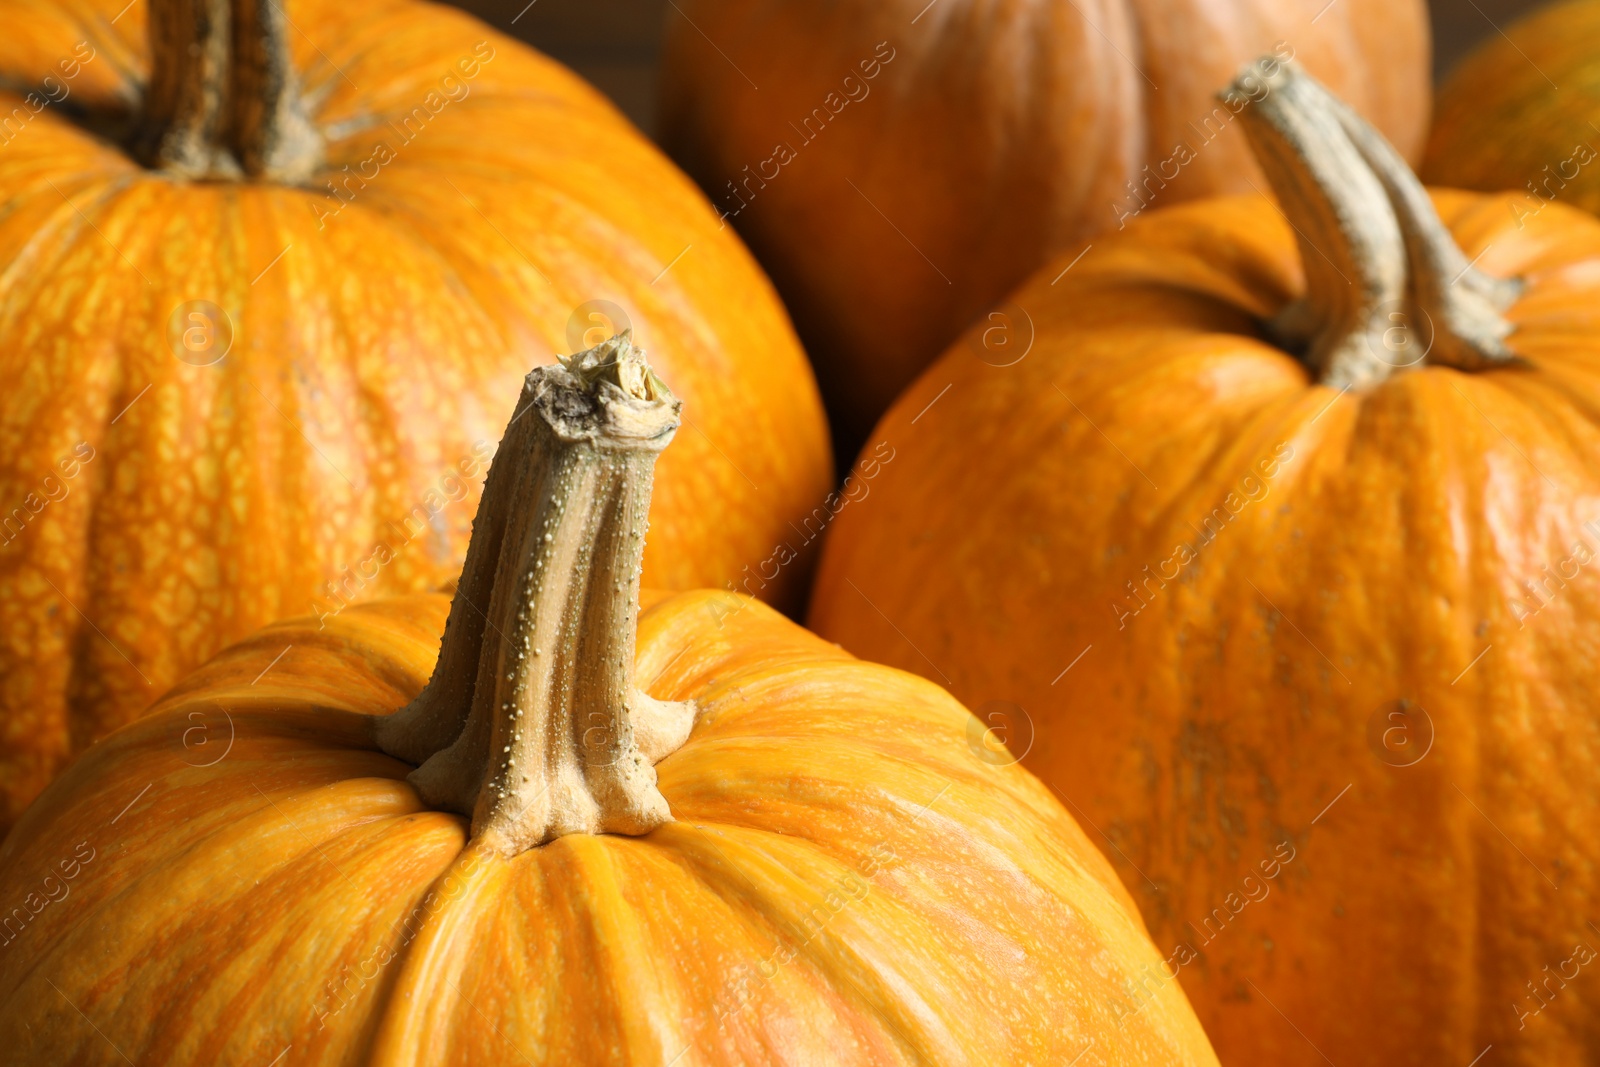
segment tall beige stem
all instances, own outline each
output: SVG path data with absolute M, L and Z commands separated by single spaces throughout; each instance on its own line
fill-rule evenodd
M 430 804 L 471 815 L 473 837 L 512 855 L 569 833 L 642 834 L 672 818 L 656 784 L 654 764 L 683 744 L 693 724 L 693 705 L 656 701 L 631 685 L 641 562 L 655 459 L 678 429 L 680 403 L 657 379 L 625 333 L 554 367 L 538 367 L 530 375 L 490 471 L 433 678 L 414 702 L 376 725 L 380 747 L 419 766 L 409 779 Z
M 1273 324 L 1281 339 L 1300 348 L 1322 383 L 1338 388 L 1374 386 L 1399 369 L 1430 363 L 1473 369 L 1522 363 L 1504 343 L 1512 328 L 1502 314 L 1520 291 L 1519 281 L 1493 278 L 1471 266 L 1440 220 L 1427 193 L 1392 146 L 1363 119 L 1295 65 L 1264 56 L 1225 92 L 1256 96 L 1264 70 L 1267 92 L 1239 113 L 1255 153 L 1299 242 L 1307 286 L 1306 296 L 1283 312 Z

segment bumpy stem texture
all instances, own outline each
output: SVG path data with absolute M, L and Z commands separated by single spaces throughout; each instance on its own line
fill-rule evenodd
M 1225 92 L 1243 93 L 1260 87 L 1243 83 L 1269 69 L 1266 93 L 1240 112 L 1254 152 L 1297 236 L 1307 282 L 1307 296 L 1284 310 L 1271 325 L 1281 339 L 1300 349 L 1322 383 L 1336 388 L 1371 387 L 1400 369 L 1431 362 L 1467 370 L 1521 363 L 1504 343 L 1513 326 L 1500 314 L 1520 292 L 1520 282 L 1493 278 L 1471 266 L 1439 218 L 1430 198 L 1397 152 L 1374 128 L 1298 67 L 1265 56 Z
M 289 183 L 306 181 L 324 160 L 324 141 L 307 114 L 288 51 L 288 20 L 277 0 L 152 0 L 148 19 L 152 62 L 136 151 L 147 164 L 183 178 L 233 179 L 244 175 Z
M 640 571 L 654 463 L 677 429 L 680 403 L 654 376 L 625 333 L 554 367 L 537 368 L 527 377 L 521 398 L 491 467 L 434 675 L 416 701 L 375 725 L 382 749 L 419 767 L 409 778 L 427 803 L 472 816 L 472 836 L 509 856 L 569 833 L 644 833 L 672 818 L 656 784 L 654 764 L 683 744 L 693 726 L 693 705 L 657 701 L 631 686 Z
M 307 114 L 287 46 L 289 26 L 279 0 L 245 0 L 237 6 L 234 23 L 234 70 L 230 143 L 248 175 L 288 182 L 304 181 L 324 160 L 324 141 Z
M 223 147 L 232 42 L 231 0 L 167 0 L 150 4 L 148 30 L 153 62 L 145 92 L 140 154 L 146 161 L 183 177 L 204 177 L 238 167 Z

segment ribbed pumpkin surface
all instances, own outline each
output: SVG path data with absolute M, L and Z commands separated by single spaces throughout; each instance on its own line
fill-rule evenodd
M 1038 330 L 1028 355 L 1007 368 L 984 363 L 976 338 L 954 348 L 900 400 L 875 433 L 897 449 L 864 505 L 841 513 L 820 570 L 810 623 L 851 651 L 936 678 L 977 711 L 996 700 L 1028 767 L 1063 791 L 1097 830 L 1165 954 L 1197 953 L 1180 976 L 1222 1058 L 1238 1064 L 1467 1064 L 1491 1043 L 1494 1063 L 1588 1063 L 1600 1055 L 1599 986 L 1574 976 L 1574 945 L 1595 943 L 1600 870 L 1591 787 L 1600 750 L 1600 524 L 1600 223 L 1556 205 L 1518 230 L 1504 198 L 1437 192 L 1435 202 L 1466 256 L 1494 277 L 1526 276 L 1509 343 L 1531 366 L 1471 373 L 1434 365 L 1400 372 L 1366 392 L 1317 386 L 1297 358 L 1266 340 L 1260 323 L 1304 290 L 1294 235 L 1274 205 L 1256 198 L 1207 202 L 1152 216 L 1072 267 L 1049 266 L 1013 297 Z M 1286 841 L 1294 857 L 1270 882 L 1261 873 Z
M 763 558 L 825 494 L 831 474 L 825 426 L 809 369 L 769 285 L 696 191 L 597 94 L 561 67 L 456 12 L 407 0 L 289 2 L 290 41 L 330 157 L 311 189 L 253 183 L 176 181 L 144 168 L 73 120 L 85 116 L 120 133 L 145 76 L 145 5 L 123 0 L 0 3 L 0 81 L 55 86 L 61 100 L 33 113 L 21 94 L 0 97 L 0 255 L 0 374 L 9 394 L 0 409 L 0 829 L 74 752 L 131 717 L 214 651 L 271 621 L 389 592 L 437 586 L 457 573 L 483 472 L 529 367 L 596 342 L 587 302 L 605 300 L 625 309 L 636 338 L 685 398 L 688 432 L 660 467 L 647 575 L 659 588 L 722 587 Z M 192 301 L 220 307 L 231 321 L 232 347 L 183 347 Z M 804 567 L 789 566 L 763 594 L 793 600 Z
M 448 600 L 441 596 L 405 598 L 350 610 L 318 632 L 312 620 L 280 624 L 221 655 L 168 696 L 153 714 L 94 747 L 40 798 L 0 851 L 0 900 L 24 900 L 49 874 L 70 896 L 43 908 L 0 953 L 0 1045 L 34 1062 L 110 1063 L 266 1063 L 288 1046 L 293 1063 L 458 1064 L 1215 1064 L 1176 982 L 1160 978 L 1160 963 L 1112 870 L 1042 785 L 1019 768 L 980 760 L 969 745 L 971 717 L 938 687 L 910 675 L 855 660 L 753 601 L 700 592 L 658 602 L 640 621 L 637 683 L 659 699 L 695 699 L 704 707 L 690 742 L 656 767 L 677 821 L 641 838 L 571 835 L 508 860 L 464 845 L 464 819 L 423 809 L 404 777 L 410 768 L 371 749 L 366 722 L 411 698 L 429 675 Z M 95 854 L 65 883 L 56 867 L 81 841 Z

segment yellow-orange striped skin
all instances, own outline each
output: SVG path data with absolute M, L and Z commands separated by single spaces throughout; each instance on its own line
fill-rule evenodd
M 641 617 L 636 681 L 658 699 L 695 699 L 703 709 L 690 741 L 656 767 L 676 820 L 644 837 L 569 835 L 508 860 L 468 845 L 464 818 L 423 809 L 404 776 L 411 768 L 372 749 L 366 724 L 412 697 L 431 671 L 448 600 L 420 595 L 354 608 L 318 631 L 313 619 L 281 623 L 227 651 L 184 682 L 149 716 L 97 744 L 47 790 L 0 850 L 0 902 L 24 901 L 48 875 L 69 895 L 45 906 L 0 950 L 0 1046 L 15 1064 L 75 1063 L 265 1064 L 289 1046 L 293 1064 L 787 1065 L 1216 1064 L 1208 1043 L 1109 866 L 1044 786 L 1017 766 L 975 755 L 969 714 L 934 684 L 854 659 L 750 599 L 690 592 L 655 602 Z M 94 854 L 65 882 L 58 865 L 81 843 Z
M 21 93 L 0 93 L 0 607 L 0 831 L 75 751 L 132 717 L 214 651 L 273 620 L 444 583 L 457 574 L 481 480 L 522 375 L 537 364 L 596 343 L 612 302 L 685 402 L 686 433 L 659 469 L 646 574 L 663 589 L 736 584 L 825 496 L 831 477 L 826 428 L 808 366 L 768 282 L 690 184 L 597 94 L 563 68 L 457 12 L 411 0 L 289 0 L 290 41 L 317 124 L 328 134 L 328 161 L 314 188 L 166 179 L 76 123 L 79 111 L 125 120 L 146 69 L 145 4 L 118 0 L 0 3 L 0 82 L 55 86 L 36 112 Z M 805 580 L 798 563 L 749 589 L 791 603 Z M 192 320 L 196 300 L 225 311 L 233 338 L 223 354 L 219 318 Z
M 1224 1063 L 1465 1065 L 1493 1043 L 1492 1062 L 1541 1067 L 1600 1059 L 1600 984 L 1573 955 L 1578 942 L 1600 949 L 1600 858 L 1593 787 L 1600 749 L 1600 222 L 1555 204 L 1519 231 L 1502 196 L 1435 191 L 1435 204 L 1466 256 L 1495 277 L 1526 276 L 1508 342 L 1531 366 L 1472 373 L 1434 365 L 1401 371 L 1368 391 L 1324 387 L 1260 325 L 1305 289 L 1295 235 L 1274 205 L 1256 197 L 1200 202 L 1152 215 L 1071 267 L 1059 260 L 1013 296 L 1038 331 L 1027 356 L 1004 367 L 974 331 L 903 396 L 875 433 L 897 450 L 865 503 L 840 515 L 820 567 L 810 625 L 854 653 L 939 678 L 971 708 L 1002 700 L 1025 711 L 1036 733 L 1025 764 L 1072 799 L 1130 889 L 1164 954 L 1184 944 L 1204 957 L 1179 975 Z

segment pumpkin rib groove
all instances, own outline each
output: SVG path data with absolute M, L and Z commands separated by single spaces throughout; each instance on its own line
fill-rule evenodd
M 954 750 L 948 758 L 933 759 L 925 747 L 919 756 L 909 731 L 904 742 L 861 741 L 856 734 L 843 735 L 833 723 L 803 732 L 809 746 L 807 765 L 828 767 L 847 756 L 879 762 L 907 773 L 925 771 L 948 788 L 977 788 L 982 780 Z M 664 762 L 661 769 L 664 790 L 670 788 L 677 766 L 690 760 L 709 760 L 738 751 L 752 761 L 760 759 L 764 751 L 782 750 L 787 739 L 775 734 L 730 733 L 710 736 L 696 732 L 685 745 L 676 764 Z M 997 786 L 985 783 L 983 789 L 1001 789 L 1014 803 L 1043 815 L 1052 809 L 1050 804 L 1038 790 L 1025 788 L 1020 782 Z M 902 809 L 901 814 L 914 817 L 922 811 L 921 803 L 897 794 L 879 794 L 859 790 L 856 799 L 871 795 Z M 920 721 L 927 728 L 948 728 L 951 716 L 932 717 L 906 716 L 912 721 Z M 674 794 L 685 811 L 692 810 L 685 798 Z M 791 773 L 797 776 L 805 773 L 805 768 L 797 765 Z M 696 818 L 722 822 L 702 812 Z M 711 729 L 717 730 L 719 718 L 711 719 Z M 832 778 L 816 778 L 820 782 L 829 782 Z M 780 784 L 776 779 L 769 784 L 775 788 Z
M 414 1035 L 426 1022 L 422 1013 L 437 1014 L 440 1009 L 428 993 L 438 990 L 442 983 L 433 978 L 451 963 L 448 953 L 434 947 L 471 918 L 468 907 L 481 893 L 482 883 L 492 872 L 480 866 L 475 878 L 470 864 L 479 856 L 468 844 L 451 861 L 433 883 L 442 888 L 452 876 L 467 880 L 467 889 L 455 895 L 427 915 L 409 943 L 373 1030 L 369 1067 L 410 1067 L 418 1061 Z M 470 1004 L 455 979 L 444 978 L 458 998 Z M 464 961 L 455 967 L 457 976 Z
M 839 805 L 832 793 L 838 787 L 833 779 L 818 779 L 819 798 L 810 805 L 810 817 L 771 827 L 753 813 L 745 810 L 742 822 L 733 822 L 706 811 L 703 791 L 687 797 L 673 785 L 679 777 L 695 773 L 682 765 L 691 758 L 708 759 L 714 756 L 709 739 L 692 737 L 676 760 L 662 763 L 662 790 L 687 821 L 732 828 L 750 834 L 778 832 L 788 844 L 811 843 L 820 859 L 839 860 L 836 850 L 824 848 L 806 836 L 806 825 L 819 823 L 821 810 Z M 946 784 L 933 793 L 934 799 L 963 810 L 992 785 L 972 776 L 964 767 L 953 768 L 926 760 L 900 760 L 906 772 L 925 771 L 924 785 L 928 790 L 941 780 Z M 864 805 L 886 814 L 885 822 L 914 825 L 931 813 L 931 806 L 897 792 L 869 792 L 858 789 L 851 792 L 848 803 L 858 810 Z M 1009 801 L 1046 819 L 1058 817 L 1045 790 L 1030 780 L 1005 790 Z M 1054 862 L 1070 870 L 1074 882 L 1095 884 L 1117 896 L 1124 891 L 1107 867 L 1090 869 L 1078 859 L 1063 853 Z M 728 791 L 755 798 L 763 797 L 763 789 L 779 789 L 791 795 L 799 778 L 795 769 L 762 781 L 720 785 L 719 792 Z M 811 738 L 806 742 L 807 762 L 826 767 L 843 766 L 843 762 Z M 758 755 L 727 760 L 736 765 L 765 764 Z M 1017 874 L 1036 884 L 1049 884 L 1017 867 Z M 1009 834 L 1009 827 L 996 823 L 992 832 L 1000 837 Z M 851 774 L 840 772 L 839 781 L 853 781 Z M 881 757 L 884 750 L 875 747 L 869 751 Z
M 606 991 L 603 1001 L 614 1006 L 612 1024 L 626 1045 L 618 1062 L 644 1064 L 665 1062 L 691 1045 L 683 1033 L 682 991 L 652 958 L 643 925 L 646 916 L 627 898 L 619 866 L 629 859 L 634 867 L 647 862 L 668 870 L 677 866 L 660 850 L 624 839 L 572 835 L 560 845 L 571 859 L 561 864 L 562 874 L 585 886 L 576 908 L 595 948 L 589 962 L 596 972 L 595 983 Z M 662 887 L 662 896 L 687 911 L 695 902 L 678 895 L 669 884 Z
M 1484 380 L 1485 392 L 1502 397 L 1508 406 L 1515 405 L 1533 414 L 1553 446 L 1558 446 L 1566 462 L 1583 465 L 1587 471 L 1600 476 L 1600 456 L 1595 456 L 1593 427 L 1600 425 L 1600 400 L 1591 389 L 1583 390 L 1578 383 L 1586 378 L 1591 384 L 1600 378 L 1600 344 L 1576 340 L 1567 346 L 1569 355 L 1585 349 L 1596 360 L 1591 367 L 1553 365 L 1542 360 L 1533 361 L 1539 375 Z M 1582 428 L 1591 429 L 1591 439 L 1583 442 L 1577 435 Z
M 766 788 L 793 797 L 797 783 L 814 782 L 819 794 L 829 794 L 828 807 L 836 806 L 833 792 L 840 782 L 854 780 L 847 774 L 831 770 L 826 776 L 814 771 L 806 778 L 806 766 L 842 768 L 852 759 L 879 761 L 900 771 L 900 777 L 921 774 L 927 795 L 955 800 L 998 788 L 973 774 L 968 766 L 952 761 L 934 760 L 925 749 L 920 758 L 907 746 L 887 746 L 874 742 L 861 742 L 855 734 L 830 744 L 827 736 L 806 735 L 807 755 L 805 766 L 795 765 L 783 775 L 756 783 L 745 779 L 738 787 L 725 782 L 713 793 L 699 791 L 689 797 L 675 787 L 675 782 L 686 775 L 699 776 L 688 770 L 696 761 L 753 764 L 766 763 L 765 751 L 777 748 L 782 739 L 775 736 L 751 737 L 745 734 L 726 737 L 691 736 L 677 760 L 661 764 L 661 786 L 676 810 L 698 822 L 763 828 L 762 820 L 746 810 L 735 824 L 706 807 L 724 794 L 764 798 Z M 926 817 L 925 803 L 901 794 L 857 787 L 848 794 L 851 806 L 867 805 L 911 819 Z M 999 788 L 1018 807 L 1048 818 L 1053 807 L 1042 790 L 1009 783 Z M 765 829 L 806 841 L 804 822 Z
M 692 856 L 677 831 L 670 833 L 671 843 L 663 842 L 659 847 L 671 851 L 695 871 L 695 880 L 732 909 L 735 901 L 747 904 L 778 944 L 798 945 L 795 956 L 804 960 L 807 975 L 833 974 L 832 992 L 846 998 L 858 1020 L 881 1019 L 900 1041 L 881 1031 L 872 1036 L 892 1044 L 909 1045 L 917 1062 L 947 1062 L 940 1053 L 959 1043 L 947 1035 L 942 1041 L 930 1032 L 916 1041 L 904 1031 L 922 1034 L 925 1028 L 907 1025 L 906 1015 L 936 1015 L 929 1004 L 920 1012 L 894 998 L 887 986 L 873 992 L 866 977 L 874 968 L 862 957 L 843 970 L 852 977 L 841 984 L 839 963 L 824 955 L 822 941 L 835 921 L 849 922 L 868 901 L 876 898 L 898 921 L 880 920 L 878 926 L 903 930 L 908 925 L 922 926 L 926 944 L 936 944 L 924 916 L 907 907 L 904 901 L 878 887 L 840 910 L 811 937 L 796 937 L 803 924 L 796 916 L 810 916 L 824 903 L 817 885 L 840 885 L 852 867 L 816 843 L 787 836 L 776 838 L 750 826 L 740 828 L 749 839 L 739 842 L 742 861 L 736 869 L 750 889 L 739 891 L 732 876 L 712 879 L 715 864 Z M 802 855 L 811 861 L 805 866 L 811 877 L 801 878 L 789 864 Z M 752 873 L 775 879 L 771 890 L 763 893 L 751 878 Z M 782 906 L 790 899 L 804 899 L 811 906 L 804 910 Z M 718 845 L 710 844 L 724 862 L 732 864 Z M 887 1021 L 898 1016 L 902 1026 Z M 788 883 L 779 884 L 780 871 Z M 784 859 L 774 850 L 781 845 Z M 840 940 L 837 930 L 829 940 Z
M 371 475 L 385 456 L 405 457 L 410 450 L 409 436 L 403 430 L 397 404 L 380 389 L 381 379 L 364 364 L 373 357 L 356 333 L 354 316 L 341 314 L 334 317 L 341 343 L 334 348 L 344 358 L 317 364 L 323 378 L 334 372 L 345 382 L 344 390 L 358 398 L 356 425 L 361 429 L 352 449 L 360 470 L 351 472 L 327 458 L 302 427 L 307 420 L 303 413 L 314 409 L 312 391 L 303 374 L 290 375 L 284 369 L 296 416 L 283 413 L 305 447 L 317 453 L 316 459 L 302 451 L 302 462 L 309 467 L 320 460 L 352 486 L 358 482 L 374 495 L 371 507 L 374 514 L 389 516 L 406 515 L 413 502 L 404 498 L 401 485 Z M 282 238 L 286 249 L 298 235 L 282 216 L 288 210 L 287 200 L 273 199 L 264 205 L 275 227 L 274 242 Z M 279 263 L 285 270 L 272 281 L 284 286 L 285 302 L 293 304 L 296 272 L 305 268 Z M 315 278 L 302 288 L 310 292 L 338 292 L 337 278 Z M 448 278 L 454 271 L 439 256 L 433 266 Z M 283 604 L 273 614 L 281 617 L 299 610 Z M 393 227 L 383 227 L 383 238 L 398 243 Z M 417 242 L 406 242 L 409 249 L 419 250 Z
M 1586 463 L 1593 458 L 1586 444 L 1575 439 L 1573 435 L 1580 428 L 1600 423 L 1600 402 L 1582 388 L 1582 381 L 1600 376 L 1600 360 L 1593 369 L 1542 365 L 1538 380 L 1504 384 L 1504 389 L 1519 403 L 1532 408 L 1554 408 L 1548 414 L 1554 421 L 1571 459 Z M 1600 357 L 1600 347 L 1596 347 L 1596 355 Z
M 385 815 L 347 827 L 313 847 L 337 876 L 326 883 L 329 887 L 348 884 L 350 879 L 343 867 L 329 859 L 327 853 L 339 850 L 351 853 L 344 862 L 362 859 L 362 853 L 397 852 L 393 842 L 400 822 L 411 817 L 407 815 Z M 234 1036 L 233 1028 L 225 1021 L 242 1017 L 252 1002 L 263 995 L 259 975 L 260 963 L 240 954 L 233 956 L 226 965 L 210 971 L 211 986 L 226 985 L 229 976 L 242 973 L 245 978 L 256 978 L 255 989 L 243 982 L 230 1005 L 216 1012 L 220 1030 L 212 1033 L 212 1052 L 196 1048 L 192 1062 L 215 1062 Z M 327 909 L 329 901 L 321 898 L 330 894 L 325 891 L 297 903 L 285 914 L 276 943 L 271 949 L 261 948 L 260 953 L 277 962 L 285 947 L 294 943 Z M 392 958 L 374 982 L 371 998 L 380 1002 L 399 973 L 392 969 Z M 413 890 L 412 901 L 421 899 L 429 886 L 425 884 Z M 315 1013 L 314 1004 L 307 1014 L 308 1024 Z M 353 846 L 363 838 L 366 844 L 358 850 Z M 170 1030 L 182 1032 L 187 1027 L 171 1026 Z M 298 1035 L 289 1033 L 283 1035 L 287 1041 Z M 353 1043 L 359 1047 L 361 1040 L 359 1034 Z
M 42 201 L 54 196 L 60 207 L 55 207 L 50 220 L 41 225 L 22 247 L 15 259 L 0 271 L 0 283 L 4 284 L 6 294 L 13 294 L 23 287 L 17 283 L 24 279 L 37 281 L 55 272 L 55 267 L 78 249 L 78 237 L 89 235 L 80 231 L 67 234 L 66 229 L 80 218 L 69 201 L 44 185 L 37 189 L 37 196 Z M 54 248 L 55 254 L 52 264 L 28 262 L 30 253 L 43 248 Z M 27 309 L 27 303 L 8 299 L 3 302 L 9 312 L 19 315 Z M 7 214 L 20 210 L 27 200 L 24 195 L 14 198 L 5 210 Z
M 385 995 L 377 999 L 378 1008 L 368 1028 L 369 1036 L 367 1048 L 370 1067 L 384 1067 L 379 1055 L 384 1036 L 409 1019 L 405 1001 L 419 1004 L 424 1000 L 409 993 L 403 997 L 398 993 L 403 985 L 409 985 L 412 974 L 426 964 L 418 958 L 436 929 L 450 921 L 457 897 L 452 894 L 449 900 L 427 913 L 397 954 Z M 463 845 L 415 898 L 418 902 L 410 914 L 429 907 L 431 901 L 438 900 L 462 865 L 472 854 L 467 839 L 468 822 L 459 816 L 452 816 L 463 829 Z M 430 810 L 418 799 L 422 811 Z M 397 1060 L 393 1067 L 402 1067 Z M 404 1067 L 411 1067 L 411 1060 Z
M 1600 472 L 1600 456 L 1594 455 L 1593 446 L 1600 438 L 1593 430 L 1600 421 L 1600 399 L 1588 405 L 1595 417 L 1589 424 L 1591 440 L 1586 443 L 1576 438 L 1582 420 L 1573 417 L 1582 412 L 1576 403 L 1551 404 L 1551 400 L 1567 402 L 1569 395 L 1558 380 L 1552 380 L 1542 369 L 1538 379 L 1497 381 L 1480 376 L 1464 375 L 1455 384 L 1456 389 L 1472 389 L 1480 395 L 1475 399 L 1456 392 L 1455 397 L 1463 401 L 1460 417 L 1482 420 L 1499 434 L 1500 428 L 1483 410 L 1488 397 L 1497 400 L 1501 409 L 1516 408 L 1524 424 L 1538 436 L 1517 447 L 1529 464 L 1543 477 L 1542 465 L 1532 457 L 1532 450 L 1541 444 L 1560 461 L 1563 469 L 1577 464 L 1591 472 Z
M 31 270 L 34 258 L 43 259 L 46 250 L 53 252 L 57 263 L 71 253 L 77 235 L 68 235 L 63 232 L 78 219 L 70 202 L 49 188 L 48 184 L 42 184 L 31 190 L 23 190 L 0 207 L 0 224 L 6 223 L 21 213 L 28 205 L 30 191 L 38 200 L 51 204 L 52 212 L 37 228 L 20 247 L 14 259 L 0 270 L 0 278 L 7 294 L 17 291 L 22 280 L 35 280 L 52 270 L 50 266 L 40 262 L 37 270 Z M 8 298 L 4 303 L 8 311 L 21 312 L 24 308 Z M 82 187 L 92 187 L 99 179 L 91 179 Z
M 1139 517 L 1128 529 L 1131 537 L 1141 537 L 1141 530 L 1168 530 L 1210 515 L 1242 478 L 1252 476 L 1252 463 L 1272 453 L 1275 442 L 1299 442 L 1306 421 L 1328 402 L 1318 395 L 1322 390 L 1304 387 L 1271 399 L 1262 399 L 1236 408 L 1236 420 L 1231 432 L 1217 434 L 1205 444 L 1210 450 L 1188 451 L 1183 455 L 1184 473 L 1161 469 L 1154 463 L 1162 458 L 1161 441 L 1155 437 L 1114 447 L 1131 449 L 1138 465 L 1166 487 L 1147 521 L 1137 492 L 1145 487 L 1141 480 L 1124 508 L 1139 508 Z M 1132 376 L 1153 382 L 1172 375 L 1176 367 L 1187 361 L 1183 356 L 1153 362 Z M 1165 557 L 1173 546 L 1146 540 L 1141 551 L 1152 559 L 1126 560 L 1133 567 Z M 1094 409 L 1095 394 L 1091 392 L 1080 401 L 1094 422 L 1104 424 L 1107 415 Z M 1098 449 L 1105 439 L 1088 431 L 1079 447 Z M 1050 487 L 1041 485 L 1023 489 L 1030 498 L 1051 493 Z M 1156 450 L 1141 455 L 1140 445 Z M 1110 373 L 1112 368 L 1106 367 L 1096 373 Z

